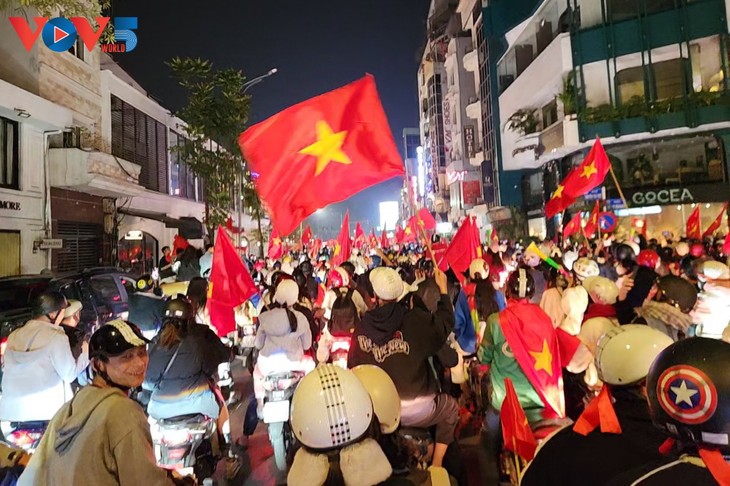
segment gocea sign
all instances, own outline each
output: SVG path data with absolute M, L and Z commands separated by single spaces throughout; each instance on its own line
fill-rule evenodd
M 672 204 L 690 203 L 694 201 L 694 197 L 688 188 L 674 188 L 672 189 L 663 189 L 655 191 L 651 191 L 637 192 L 632 195 L 632 202 L 636 205 Z
M 50 19 L 46 17 L 34 17 L 35 31 L 24 17 L 9 17 L 9 20 L 27 51 L 31 50 L 39 36 L 48 48 L 55 52 L 62 52 L 67 51 L 75 45 L 77 38 L 81 40 L 90 53 L 99 41 L 102 33 L 111 21 L 111 17 L 97 17 L 95 21 L 97 26 L 95 31 L 88 19 L 81 17 L 58 17 Z M 115 17 L 113 22 L 115 43 L 101 44 L 102 50 L 106 52 L 130 52 L 137 46 L 137 38 L 134 32 L 138 25 L 137 17 Z

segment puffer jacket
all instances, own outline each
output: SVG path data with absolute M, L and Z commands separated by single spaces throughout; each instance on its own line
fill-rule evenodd
M 301 361 L 304 355 L 304 351 L 312 347 L 312 336 L 310 327 L 306 318 L 301 312 L 289 309 L 297 319 L 297 329 L 292 332 L 290 326 L 287 310 L 283 308 L 275 308 L 264 312 L 259 315 L 259 325 L 254 346 L 260 350 L 259 357 L 271 357 L 278 354 L 284 354 L 288 361 L 296 362 Z

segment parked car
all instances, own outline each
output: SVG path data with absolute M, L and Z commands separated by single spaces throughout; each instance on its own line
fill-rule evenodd
M 55 275 L 34 275 L 0 278 L 0 361 L 4 352 L 8 336 L 11 332 L 25 324 L 31 317 L 31 303 L 34 297 L 46 290 L 58 290 L 69 299 L 79 300 L 84 305 L 81 314 L 81 323 L 89 328 L 85 331 L 92 332 L 98 326 L 116 317 L 126 318 L 128 310 L 128 295 L 133 291 L 136 277 L 115 267 L 100 267 L 85 270 L 81 272 Z

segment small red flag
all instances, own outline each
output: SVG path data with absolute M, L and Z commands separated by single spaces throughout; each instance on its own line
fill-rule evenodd
M 613 406 L 610 392 L 608 386 L 604 385 L 599 394 L 588 404 L 583 412 L 574 425 L 573 430 L 577 433 L 586 436 L 600 426 L 601 433 L 621 434 L 622 430 Z
M 724 203 L 723 207 L 718 215 L 711 225 L 702 233 L 702 238 L 709 235 L 713 235 L 721 226 L 723 217 L 728 206 L 728 203 Z
M 355 232 L 354 245 L 355 248 L 361 248 L 365 242 L 365 234 L 363 229 L 359 221 L 356 224 Z
M 403 229 L 400 225 L 396 225 L 395 234 L 396 243 L 400 245 L 401 244 L 403 243 L 405 237 L 405 233 Z
M 427 230 L 434 230 L 436 227 L 436 222 L 434 218 L 430 212 L 426 208 L 422 208 L 418 211 L 417 216 L 420 224 Z
M 466 271 L 471 263 L 477 256 L 477 250 L 475 246 L 473 223 L 471 218 L 467 217 L 464 221 L 453 238 L 445 253 L 444 258 L 455 273 L 459 277 Z
M 687 238 L 699 239 L 701 238 L 700 219 L 700 208 L 698 205 L 695 210 L 691 214 L 687 220 L 686 225 L 686 234 Z
M 381 234 L 380 243 L 380 247 L 385 250 L 389 248 L 390 247 L 390 243 L 387 234 L 386 230 L 383 230 Z
M 180 249 L 185 250 L 189 245 L 188 241 L 183 237 L 178 234 L 174 235 L 173 244 L 172 255 L 174 258 L 177 254 L 177 250 Z
M 576 212 L 572 219 L 566 224 L 563 230 L 563 237 L 567 238 L 574 234 L 579 232 L 581 229 L 581 224 L 582 220 L 580 212 Z
M 605 178 L 611 167 L 609 159 L 598 137 L 583 162 L 571 170 L 558 186 L 545 208 L 546 217 L 550 218 L 568 207 L 575 202 L 576 198 L 581 196 L 603 183 Z
M 268 246 L 267 254 L 269 258 L 274 259 L 278 259 L 282 258 L 284 251 L 283 243 L 279 235 L 278 231 L 274 229 L 271 233 Z
M 585 230 L 584 234 L 588 237 L 592 237 L 599 227 L 598 222 L 598 217 L 600 213 L 600 208 L 599 203 L 600 202 L 596 201 L 594 208 L 590 214 L 587 222 L 586 223 Z
M 495 244 L 499 244 L 499 239 L 497 231 L 495 227 L 491 227 L 493 228 L 490 231 L 490 239 L 491 243 Z
M 342 201 L 370 186 L 394 177 L 404 175 L 403 162 L 392 135 L 376 89 L 374 78 L 368 75 L 359 80 L 340 88 L 292 106 L 245 131 L 238 139 L 241 150 L 252 171 L 259 174 L 255 181 L 257 193 L 266 204 L 274 226 L 282 235 L 287 235 L 304 219 L 318 209 L 330 204 Z
M 308 246 L 312 241 L 312 233 L 311 229 L 309 225 L 308 224 L 302 234 L 301 239 L 302 246 Z
M 418 223 L 417 216 L 412 216 L 408 221 L 404 229 L 403 238 L 403 242 L 405 243 L 417 241 L 420 232 Z
M 371 228 L 371 232 L 369 236 L 368 242 L 368 246 L 371 248 L 377 248 L 378 246 L 378 240 L 375 234 L 374 228 Z
M 505 447 L 524 459 L 524 460 L 529 461 L 533 459 L 537 448 L 537 444 L 523 409 L 518 398 L 513 384 L 511 378 L 505 378 L 504 380 L 506 391 L 506 395 L 500 411 L 500 418 L 502 425 L 502 434 Z
M 482 250 L 480 231 L 476 223 L 475 218 L 471 218 L 472 222 L 471 221 L 472 230 L 472 244 L 475 249 L 475 258 L 482 258 L 483 254 L 483 248 Z
M 216 237 L 208 293 L 207 306 L 212 324 L 216 327 L 219 336 L 225 336 L 236 328 L 234 309 L 255 294 L 257 290 L 256 285 L 235 249 L 224 229 L 219 226 Z
M 318 238 L 316 238 L 313 243 L 312 245 L 309 253 L 311 260 L 316 260 L 319 253 L 322 247 L 322 240 Z
M 344 216 L 341 230 L 335 243 L 335 247 L 333 257 L 333 265 L 338 266 L 350 258 L 352 243 L 350 238 L 349 223 L 349 209 Z

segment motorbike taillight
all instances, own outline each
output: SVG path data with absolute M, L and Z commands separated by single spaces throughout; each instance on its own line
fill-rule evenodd
M 350 338 L 336 338 L 332 343 L 331 348 L 331 352 L 333 353 L 340 350 L 344 351 L 349 352 L 350 346 L 350 342 L 351 342 Z
M 8 337 L 3 337 L 5 338 L 0 339 L 0 357 L 4 356 L 6 349 L 7 345 Z
M 255 335 L 256 331 L 256 329 L 254 325 L 247 325 L 243 326 L 243 335 L 246 336 Z
M 11 432 L 7 438 L 9 442 L 18 447 L 23 448 L 27 448 L 31 446 L 36 442 L 41 439 L 43 432 L 24 430 L 16 430 Z
M 165 430 L 162 434 L 162 441 L 165 445 L 170 446 L 180 445 L 185 444 L 191 442 L 192 436 L 188 430 Z

